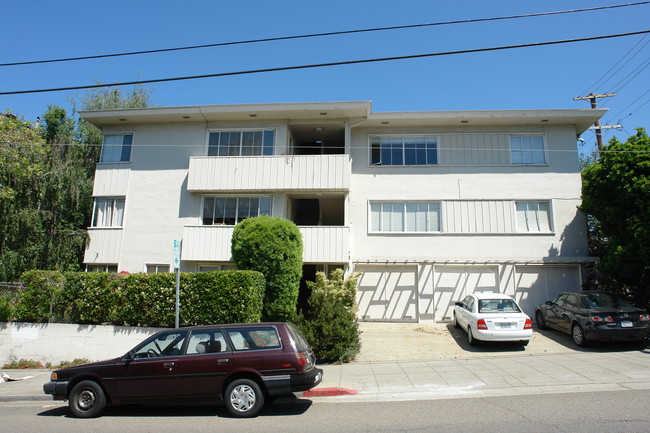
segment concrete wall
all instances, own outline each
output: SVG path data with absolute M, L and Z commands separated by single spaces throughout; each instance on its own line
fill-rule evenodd
M 24 359 L 51 363 L 57 365 L 62 361 L 71 361 L 77 358 L 86 358 L 92 361 L 98 361 L 122 356 L 139 343 L 162 328 L 110 326 L 104 325 L 79 325 L 28 323 L 0 323 L 0 363 L 4 364 L 16 360 Z

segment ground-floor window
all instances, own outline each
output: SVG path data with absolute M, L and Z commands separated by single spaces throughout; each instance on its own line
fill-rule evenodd
M 146 273 L 165 273 L 170 272 L 170 265 L 166 264 L 146 264 Z
M 86 272 L 102 272 L 117 273 L 118 268 L 118 264 L 87 264 L 86 267 Z

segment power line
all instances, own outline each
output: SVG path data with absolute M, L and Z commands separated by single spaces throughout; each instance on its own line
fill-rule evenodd
M 432 53 L 390 57 L 355 60 L 325 63 L 290 66 L 210 74 L 155 79 L 101 84 L 72 86 L 66 87 L 39 89 L 0 92 L 0 95 L 9 95 L 39 93 L 76 90 L 107 87 L 125 86 L 177 81 L 222 77 L 284 71 L 358 64 L 412 59 L 474 53 L 554 45 L 614 38 L 650 33 L 650 29 L 633 32 L 563 40 L 484 48 Z
M 589 8 L 537 13 L 485 18 L 471 19 L 408 25 L 347 30 L 331 32 L 275 37 L 207 44 L 169 48 L 136 51 L 95 55 L 64 58 L 28 61 L 4 63 L 0 63 L 0 67 L 28 65 L 61 62 L 76 61 L 116 57 L 158 53 L 226 46 L 249 44 L 320 37 L 393 30 L 461 24 L 526 18 L 602 10 L 650 4 L 650 0 L 649 1 Z

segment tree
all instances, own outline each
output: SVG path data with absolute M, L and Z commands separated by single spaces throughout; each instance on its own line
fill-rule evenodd
M 303 247 L 301 234 L 297 226 L 289 220 L 264 216 L 246 219 L 236 225 L 233 233 L 231 247 L 232 255 L 238 269 L 260 271 L 266 278 L 266 288 L 264 298 L 263 319 L 269 321 L 292 321 L 295 317 L 300 281 L 302 274 L 302 255 Z
M 93 205 L 92 190 L 95 167 L 101 153 L 102 135 L 99 129 L 80 118 L 75 121 L 78 106 L 81 110 L 111 109 L 145 107 L 149 105 L 149 91 L 137 86 L 127 93 L 117 88 L 102 88 L 91 90 L 78 101 L 72 100 L 73 118 L 61 107 L 51 104 L 43 116 L 43 127 L 38 127 L 17 117 L 10 112 L 0 115 L 0 281 L 15 281 L 24 271 L 33 269 L 56 270 L 79 270 L 82 264 L 87 227 L 91 224 Z
M 612 291 L 630 292 L 645 306 L 650 299 L 650 140 L 644 128 L 638 128 L 635 136 L 630 136 L 624 144 L 613 138 L 602 152 L 599 160 L 583 170 L 582 204 L 581 210 L 594 219 L 590 227 L 591 245 L 600 248 L 601 260 L 597 267 L 600 276 L 596 282 L 600 288 Z

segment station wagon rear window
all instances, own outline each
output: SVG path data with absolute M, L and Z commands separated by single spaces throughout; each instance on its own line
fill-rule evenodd
M 254 328 L 242 328 L 228 329 L 228 334 L 235 350 L 275 349 L 277 348 L 281 348 L 279 336 L 275 327 L 258 327 Z

